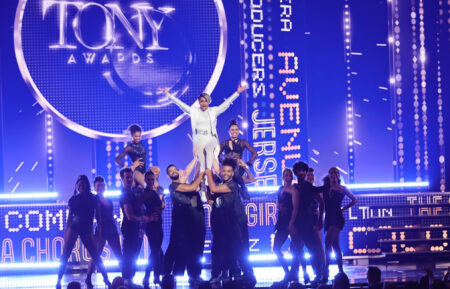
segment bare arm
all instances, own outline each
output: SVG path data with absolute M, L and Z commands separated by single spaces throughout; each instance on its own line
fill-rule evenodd
M 256 150 L 247 142 L 249 141 L 244 141 L 244 145 L 247 150 L 251 153 L 251 157 L 249 161 L 247 163 L 248 165 L 252 165 L 254 161 L 258 156 L 258 154 Z
M 156 190 L 156 192 L 157 192 L 162 203 L 161 205 L 162 209 L 165 209 L 165 204 L 164 189 L 160 186 L 158 186 Z
M 161 202 L 161 208 L 164 209 L 165 209 L 165 199 L 164 195 L 161 194 L 160 196 Z
M 101 209 L 100 200 L 98 200 L 96 207 L 96 217 L 98 226 L 98 230 L 100 236 L 101 234 L 102 226 Z
M 199 186 L 204 175 L 204 173 L 200 173 L 200 174 L 195 180 L 192 184 L 185 184 L 181 183 L 177 188 L 177 191 L 182 192 L 191 192 L 197 189 L 198 185 Z
M 189 163 L 185 169 L 179 172 L 180 174 L 180 182 L 183 183 L 187 183 L 190 175 L 197 161 L 197 156 L 195 153 L 193 160 Z
M 299 198 L 300 198 L 298 190 L 293 186 L 291 192 L 293 208 L 291 218 L 288 227 L 290 231 L 294 231 L 294 226 L 298 213 L 299 202 Z
M 344 211 L 350 208 L 356 204 L 357 203 L 357 199 L 346 187 L 342 187 L 344 188 L 344 194 L 350 198 L 351 200 L 352 201 L 343 208 L 342 207 L 342 211 Z
M 143 221 L 143 218 L 141 217 L 136 216 L 134 213 L 132 205 L 127 203 L 125 204 L 124 205 L 124 212 L 127 218 L 131 221 L 135 221 L 139 222 Z
M 323 222 L 324 204 L 323 200 L 320 194 L 321 193 L 315 192 L 314 194 L 314 198 L 319 204 L 319 215 L 317 227 L 322 228 Z
M 190 114 L 192 108 L 185 103 L 176 97 L 174 96 L 169 93 L 167 88 L 161 89 L 160 87 L 160 90 L 164 92 L 168 98 L 187 114 Z

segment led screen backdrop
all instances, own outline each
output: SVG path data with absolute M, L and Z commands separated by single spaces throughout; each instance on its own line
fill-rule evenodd
M 143 127 L 149 151 L 149 163 L 163 167 L 169 163 L 187 164 L 191 157 L 191 137 L 187 116 L 158 91 L 158 87 L 166 87 L 188 104 L 194 103 L 199 92 L 212 92 L 213 105 L 218 105 L 235 90 L 239 82 L 246 81 L 250 87 L 218 120 L 219 139 L 226 139 L 229 120 L 237 118 L 241 126 L 243 138 L 247 138 L 260 153 L 253 169 L 258 175 L 258 184 L 279 184 L 281 170 L 299 159 L 307 161 L 321 178 L 331 166 L 337 166 L 346 181 L 355 183 L 430 180 L 434 190 L 445 190 L 445 68 L 442 47 L 448 47 L 447 14 L 441 12 L 449 5 L 443 2 L 437 5 L 422 2 L 372 1 L 363 4 L 352 1 L 227 1 L 196 1 L 194 5 L 185 1 L 110 2 L 106 1 L 80 1 L 74 2 L 28 0 L 8 3 L 2 13 L 2 180 L 4 193 L 56 190 L 64 200 L 78 173 L 101 174 L 107 176 L 109 187 L 118 187 L 117 173 L 119 168 L 113 159 L 128 141 L 126 129 L 133 122 Z M 164 175 L 161 183 L 168 184 Z

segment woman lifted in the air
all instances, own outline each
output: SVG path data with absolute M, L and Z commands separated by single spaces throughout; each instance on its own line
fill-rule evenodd
M 200 163 L 200 171 L 202 172 L 207 168 L 211 169 L 213 164 L 213 160 L 217 159 L 217 155 L 214 154 L 215 150 L 219 145 L 218 137 L 216 128 L 218 115 L 224 112 L 239 95 L 243 91 L 249 87 L 239 85 L 236 92 L 234 93 L 221 104 L 218 106 L 210 107 L 211 97 L 208 93 L 203 93 L 198 97 L 199 107 L 195 105 L 188 105 L 176 97 L 170 94 L 167 88 L 161 89 L 169 98 L 172 101 L 191 117 L 191 123 L 193 134 L 193 144 L 198 156 Z

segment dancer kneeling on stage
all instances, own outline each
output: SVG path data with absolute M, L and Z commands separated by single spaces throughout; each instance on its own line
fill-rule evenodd
M 172 182 L 169 187 L 170 194 L 173 206 L 172 213 L 172 220 L 169 244 L 164 259 L 164 277 L 162 281 L 163 284 L 174 282 L 174 275 L 183 275 L 186 267 L 188 272 L 190 285 L 197 285 L 202 281 L 200 277 L 202 267 L 201 260 L 203 252 L 205 237 L 205 223 L 203 205 L 200 199 L 199 192 L 199 187 L 204 175 L 203 171 L 192 184 L 186 184 L 181 181 L 179 171 L 175 165 L 169 165 L 166 171 Z
M 329 174 L 324 180 L 324 190 L 323 195 L 325 206 L 325 222 L 324 229 L 327 233 L 325 239 L 326 261 L 326 274 L 328 277 L 328 269 L 331 257 L 331 251 L 333 248 L 340 273 L 343 273 L 343 269 L 342 254 L 339 243 L 339 232 L 343 229 L 345 222 L 343 212 L 357 203 L 356 197 L 344 186 L 340 184 L 340 174 L 336 167 L 329 170 Z M 342 208 L 342 201 L 345 196 L 350 197 L 351 202 Z
M 141 225 L 145 222 L 151 222 L 156 220 L 155 215 L 147 216 L 143 215 L 143 208 L 142 203 L 143 194 L 142 190 L 139 186 L 133 187 L 134 179 L 133 170 L 130 168 L 125 168 L 120 171 L 120 176 L 123 183 L 122 193 L 120 199 L 120 204 L 123 214 L 123 219 L 121 228 L 123 236 L 123 251 L 122 274 L 126 288 L 140 288 L 133 284 L 132 280 L 137 270 L 136 262 L 142 245 L 143 232 Z
M 161 193 L 158 193 L 155 189 L 155 185 L 156 177 L 152 170 L 148 170 L 145 174 L 146 189 L 144 189 L 143 200 L 145 208 L 145 214 L 148 216 L 153 216 L 154 221 L 146 223 L 145 231 L 151 251 L 146 268 L 143 283 L 144 289 L 150 288 L 149 283 L 150 272 L 152 268 L 154 273 L 153 280 L 154 284 L 160 284 L 160 276 L 163 272 L 163 261 L 164 255 L 161 247 L 163 239 L 162 215 L 162 211 L 165 207 L 165 202 L 162 193 L 162 189 L 159 185 L 156 189 L 161 188 Z
M 101 217 L 101 223 L 98 223 L 95 233 L 95 237 L 97 244 L 98 253 L 101 254 L 107 241 L 115 256 L 119 263 L 120 268 L 122 261 L 122 255 L 119 235 L 117 229 L 113 214 L 114 205 L 112 201 L 104 196 L 105 186 L 105 181 L 103 177 L 97 176 L 94 180 L 94 189 L 97 194 L 99 202 L 99 213 Z M 95 263 L 92 258 L 88 266 L 88 270 L 86 280 L 87 289 L 94 288 L 91 280 L 91 276 L 95 268 Z
M 104 282 L 108 288 L 111 286 L 107 273 L 95 243 L 93 233 L 93 222 L 94 214 L 96 210 L 100 211 L 98 199 L 95 195 L 91 193 L 89 180 L 85 175 L 81 175 L 76 182 L 76 188 L 74 194 L 69 201 L 69 211 L 67 223 L 64 236 L 64 245 L 63 252 L 61 257 L 56 288 L 61 288 L 61 282 L 68 260 L 79 235 L 81 240 L 95 262 L 103 276 Z M 97 220 L 101 225 L 101 216 L 97 213 Z

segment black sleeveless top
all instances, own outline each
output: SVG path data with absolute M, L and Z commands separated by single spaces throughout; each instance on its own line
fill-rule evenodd
M 102 201 L 99 200 L 100 205 L 100 209 L 102 228 L 101 233 L 102 231 L 102 237 L 106 240 L 108 240 L 118 235 L 116 224 L 114 218 L 113 210 L 114 210 L 113 202 L 109 199 L 108 198 L 104 198 L 108 204 L 109 205 L 105 205 Z
M 141 158 L 145 165 L 137 167 L 136 170 L 142 173 L 146 173 L 146 167 L 147 151 L 145 147 L 142 143 L 142 142 L 137 143 L 133 141 L 132 142 L 128 144 L 126 148 L 128 156 L 131 158 L 132 162 L 136 161 L 137 159 Z
M 292 199 L 292 195 L 287 192 L 283 192 L 282 194 L 283 187 L 280 187 L 278 191 L 278 203 L 282 208 L 282 210 L 278 210 L 277 222 L 275 226 L 276 231 L 277 230 L 287 230 L 292 214 L 293 206 Z
M 93 222 L 95 211 L 98 201 L 98 197 L 90 192 L 86 192 L 88 193 L 77 194 L 71 197 L 68 203 L 69 207 L 71 210 L 71 220 L 69 226 L 80 234 L 93 233 Z
M 225 142 L 224 151 L 226 155 L 233 153 L 237 154 L 242 158 L 244 148 L 244 144 L 243 144 L 241 139 L 237 138 L 237 140 L 236 141 L 232 141 L 231 139 L 226 140 Z M 230 140 L 233 144 L 233 148 L 231 149 L 229 145 Z
M 324 229 L 327 230 L 329 226 L 335 226 L 341 229 L 343 228 L 345 223 L 345 219 L 341 208 L 343 199 L 346 194 L 336 191 L 325 191 L 323 195 L 325 207 L 325 220 Z
M 157 225 L 160 226 L 162 225 L 162 217 L 161 219 L 162 211 L 162 201 L 159 196 L 157 192 L 152 189 L 147 189 L 147 187 L 144 191 L 144 199 L 145 213 L 148 217 L 149 216 L 156 212 L 159 216 L 159 217 L 158 221 L 154 222 L 150 222 L 146 223 L 146 227 L 152 227 Z

